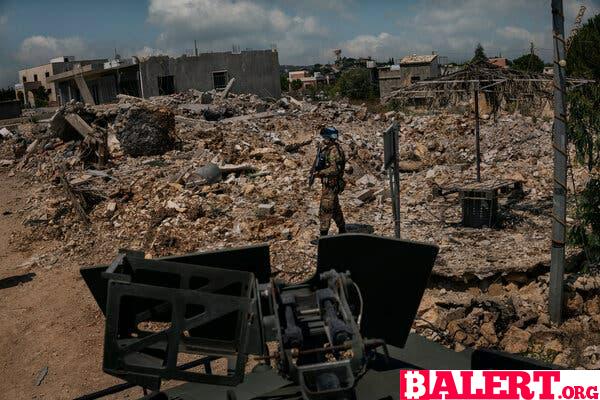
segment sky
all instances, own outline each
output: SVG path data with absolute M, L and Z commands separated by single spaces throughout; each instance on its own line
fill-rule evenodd
M 229 51 L 235 45 L 242 49 L 266 49 L 277 46 L 280 64 L 304 65 L 334 61 L 333 49 L 339 48 L 346 57 L 370 57 L 382 62 L 409 54 L 430 54 L 434 51 L 446 61 L 463 61 L 470 58 L 477 43 L 482 44 L 488 56 L 515 58 L 529 51 L 531 41 L 538 55 L 548 62 L 552 55 L 551 17 L 550 0 L 193 0 L 0 0 L 0 88 L 17 83 L 19 69 L 46 63 L 53 57 L 71 55 L 79 59 L 112 57 L 116 51 L 123 57 L 162 54 L 176 56 L 193 51 L 195 39 L 200 52 Z M 584 20 L 600 12 L 600 0 L 564 0 L 567 32 L 571 27 L 580 6 L 584 4 L 587 8 Z

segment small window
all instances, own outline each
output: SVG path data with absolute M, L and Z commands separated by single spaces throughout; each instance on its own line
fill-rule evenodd
M 38 80 L 38 75 L 36 74 L 34 74 L 34 82 L 37 82 Z
M 419 81 L 422 79 L 418 76 L 412 76 L 411 79 L 411 83 L 414 83 Z
M 50 75 L 50 73 L 49 72 L 45 72 L 45 76 L 47 79 Z
M 174 93 L 175 91 L 174 82 L 174 78 L 173 74 L 168 76 L 158 76 L 158 83 L 159 95 L 169 95 Z
M 27 81 L 27 80 L 26 76 L 23 76 L 22 79 L 23 83 L 26 83 Z
M 227 71 L 220 71 L 218 72 L 213 72 L 213 83 L 214 89 L 219 90 L 220 90 L 224 89 L 227 85 L 228 81 L 227 76 Z
M 52 89 L 50 88 L 49 88 L 46 90 L 47 94 L 51 94 L 52 93 Z

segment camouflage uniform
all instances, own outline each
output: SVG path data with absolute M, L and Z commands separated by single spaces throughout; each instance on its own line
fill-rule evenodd
M 331 219 L 334 220 L 340 233 L 346 232 L 344 217 L 339 201 L 339 193 L 344 190 L 345 183 L 343 179 L 345 160 L 344 152 L 338 144 L 334 142 L 327 142 L 326 146 L 321 150 L 324 152 L 325 168 L 318 172 L 316 176 L 321 177 L 322 185 L 322 192 L 319 212 L 320 228 L 321 235 L 327 235 L 331 224 Z

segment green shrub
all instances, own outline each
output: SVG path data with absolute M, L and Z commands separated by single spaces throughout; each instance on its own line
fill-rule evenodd
M 337 81 L 335 86 L 335 90 L 340 96 L 347 97 L 354 100 L 364 100 L 373 98 L 379 96 L 371 80 L 371 75 L 370 70 L 363 68 L 353 68 L 344 72 Z

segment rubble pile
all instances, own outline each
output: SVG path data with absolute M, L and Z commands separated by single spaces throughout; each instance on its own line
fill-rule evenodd
M 570 285 L 567 294 L 567 318 L 561 327 L 551 324 L 547 311 L 548 275 L 541 275 L 532 280 L 516 279 L 506 284 L 498 282 L 482 287 L 470 287 L 466 292 L 442 288 L 428 289 L 419 310 L 415 327 L 420 334 L 448 345 L 458 351 L 468 347 L 496 348 L 510 353 L 526 355 L 565 367 L 583 367 L 589 369 L 600 369 L 600 355 L 597 344 L 600 340 L 600 297 L 598 293 L 599 285 L 593 290 L 586 290 L 576 285 Z
M 75 114 L 82 118 L 88 125 L 95 124 L 98 117 L 95 109 L 88 105 L 78 102 L 71 101 L 58 109 L 53 117 L 50 125 L 50 129 L 53 135 L 67 142 L 71 140 L 81 140 L 81 134 L 65 120 L 65 116 L 71 114 Z
M 168 109 L 142 103 L 127 106 L 121 105 L 112 128 L 121 146 L 125 153 L 134 157 L 143 156 L 159 155 L 173 149 L 176 143 L 175 128 L 175 116 L 173 112 Z
M 319 187 L 307 188 L 308 173 L 316 152 L 316 134 L 321 125 L 335 125 L 341 132 L 340 142 L 347 155 L 346 190 L 339 196 L 348 223 L 367 224 L 379 235 L 394 235 L 387 173 L 382 170 L 383 139 L 381 134 L 393 119 L 400 123 L 402 238 L 435 243 L 441 247 L 431 284 L 422 303 L 416 330 L 450 346 L 484 346 L 550 357 L 536 351 L 536 340 L 551 329 L 567 364 L 583 367 L 587 361 L 574 357 L 575 336 L 550 325 L 543 310 L 547 290 L 552 202 L 552 152 L 550 123 L 514 114 L 481 121 L 482 175 L 484 180 L 505 179 L 523 183 L 523 198 L 501 198 L 502 229 L 476 229 L 461 227 L 459 195 L 433 196 L 435 187 L 475 180 L 473 120 L 470 114 L 407 115 L 399 112 L 370 113 L 365 106 L 336 102 L 308 102 L 285 97 L 276 101 L 264 101 L 255 96 L 192 91 L 180 94 L 144 99 L 120 96 L 118 104 L 76 109 L 93 130 L 106 131 L 110 156 L 105 166 L 91 165 L 77 156 L 78 141 L 51 136 L 26 159 L 3 150 L 8 141 L 0 142 L 1 168 L 11 168 L 11 173 L 25 172 L 36 188 L 28 204 L 25 222 L 33 230 L 28 240 L 59 240 L 66 244 L 61 254 L 46 255 L 84 265 L 109 262 L 120 248 L 143 249 L 149 257 L 265 242 L 271 243 L 273 270 L 286 280 L 299 281 L 313 273 L 316 248 L 309 241 L 317 236 Z M 579 281 L 572 286 L 583 302 L 571 319 L 582 325 L 582 332 L 598 331 L 594 316 L 599 284 Z M 20 134 L 29 144 L 40 137 L 39 129 L 30 124 L 21 127 Z M 205 118 L 208 110 L 218 110 L 219 118 Z M 582 181 L 584 170 L 574 169 L 576 181 Z M 160 135 L 177 136 L 177 146 Z M 63 174 L 55 166 L 65 165 Z

